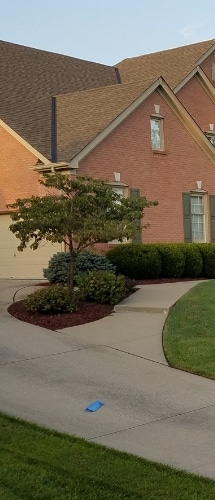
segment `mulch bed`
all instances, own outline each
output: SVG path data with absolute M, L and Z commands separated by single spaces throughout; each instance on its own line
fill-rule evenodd
M 44 315 L 37 313 L 31 313 L 26 309 L 23 301 L 17 301 L 9 306 L 8 310 L 9 314 L 22 321 L 55 331 L 58 330 L 69 327 L 80 325 L 91 322 L 101 319 L 110 314 L 113 310 L 113 306 L 108 304 L 85 303 L 81 303 L 78 312 L 68 313 Z
M 10 315 L 22 321 L 55 331 L 65 328 L 84 324 L 99 320 L 112 313 L 114 309 L 112 305 L 107 304 L 85 303 L 84 302 L 80 303 L 78 312 L 47 315 L 36 313 L 31 313 L 26 309 L 23 301 L 17 301 L 9 306 L 8 311 Z M 157 280 L 136 280 L 135 285 L 161 284 L 188 281 L 197 281 L 193 279 L 159 279 Z M 135 292 L 138 288 L 134 288 L 126 295 L 128 296 Z M 42 282 L 38 285 L 48 286 L 51 284 Z

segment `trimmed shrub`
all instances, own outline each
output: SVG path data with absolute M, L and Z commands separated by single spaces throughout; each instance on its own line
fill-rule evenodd
M 180 244 L 180 248 L 181 247 L 185 257 L 185 266 L 184 270 L 183 277 L 190 278 L 197 278 L 201 275 L 202 271 L 202 264 L 203 266 L 201 251 L 200 253 L 199 245 L 195 243 L 184 243 Z
M 108 251 L 106 255 L 109 260 L 116 266 L 117 272 L 129 277 L 133 279 L 154 279 L 159 278 L 161 271 L 161 259 L 158 251 L 155 245 L 151 244 L 144 244 L 133 243 L 129 244 L 123 244 L 116 247 Z
M 43 269 L 43 274 L 46 279 L 48 279 L 49 282 L 54 283 L 65 283 L 67 282 L 68 270 L 70 259 L 70 254 L 65 252 L 58 252 L 52 256 L 48 263 L 48 267 L 45 269 Z
M 44 314 L 57 314 L 65 312 L 73 312 L 77 310 L 77 307 L 79 296 L 77 292 L 66 288 L 62 285 L 54 285 L 56 286 L 45 287 L 34 292 L 27 297 L 24 302 L 27 309 L 28 310 L 34 313 L 37 312 Z
M 180 244 L 166 244 L 160 243 L 162 244 L 156 244 L 156 248 L 157 248 L 161 258 L 161 278 L 181 278 L 183 275 L 185 267 L 185 256 L 182 248 Z
M 80 290 L 81 296 L 86 300 L 95 302 L 103 304 L 108 303 L 114 305 L 124 298 L 127 290 L 125 277 L 121 275 L 116 276 L 115 274 L 109 271 L 92 271 L 87 274 L 81 274 L 77 276 L 77 283 Z
M 75 275 L 79 275 L 81 273 L 88 273 L 91 271 L 109 271 L 113 273 L 117 272 L 116 271 L 116 267 L 104 256 L 93 253 L 87 252 L 81 252 L 77 257 L 75 265 Z
M 107 270 L 113 272 L 115 272 L 116 269 L 114 265 L 110 263 L 108 259 L 104 256 L 103 256 L 88 252 L 82 252 L 77 256 L 75 266 L 75 276 L 81 273 L 87 273 L 91 271 L 98 270 Z M 48 267 L 43 270 L 44 277 L 48 279 L 49 282 L 54 283 L 67 283 L 68 270 L 70 259 L 70 254 L 65 252 L 58 252 L 49 260 Z
M 199 242 L 198 247 L 201 254 L 203 263 L 202 264 L 202 271 L 201 276 L 205 278 L 211 279 L 215 279 L 215 244 L 211 243 L 206 243 L 200 244 Z
M 126 289 L 126 290 L 130 292 L 136 287 L 136 283 L 135 280 L 128 277 L 125 277 Z

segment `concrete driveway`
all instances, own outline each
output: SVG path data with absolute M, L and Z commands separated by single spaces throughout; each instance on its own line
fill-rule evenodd
M 215 479 L 215 382 L 210 380 L 173 369 L 168 366 L 163 354 L 161 340 L 162 330 L 169 306 L 195 284 L 195 282 L 145 286 L 123 303 L 116 313 L 99 321 L 81 326 L 65 329 L 61 332 L 54 332 L 21 322 L 9 316 L 6 310 L 16 290 L 33 282 L 17 282 L 13 280 L 0 280 L 0 312 L 1 316 L 0 331 L 0 410 L 39 424 L 72 434 L 147 458 L 210 477 Z M 84 412 L 87 405 L 99 398 L 105 405 L 95 413 Z M 27 294 L 25 287 L 15 295 L 19 299 Z

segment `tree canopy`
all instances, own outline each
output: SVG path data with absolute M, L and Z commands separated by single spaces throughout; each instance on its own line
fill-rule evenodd
M 71 264 L 68 279 L 68 285 L 73 286 L 74 262 L 77 254 L 88 247 L 101 242 L 117 239 L 122 242 L 124 238 L 132 238 L 140 228 L 144 209 L 157 204 L 157 201 L 148 201 L 145 197 L 133 198 L 124 198 L 117 193 L 104 181 L 87 177 L 63 175 L 59 173 L 45 174 L 39 181 L 47 190 L 47 194 L 43 196 L 33 196 L 29 198 L 17 199 L 15 203 L 8 205 L 11 211 L 10 215 L 13 222 L 10 226 L 10 229 L 20 241 L 17 249 L 22 252 L 29 244 L 33 251 L 37 249 L 42 240 L 47 240 L 53 243 L 64 243 L 71 256 Z

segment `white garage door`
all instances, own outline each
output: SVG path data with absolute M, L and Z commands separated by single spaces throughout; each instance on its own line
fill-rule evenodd
M 23 252 L 19 252 L 17 248 L 19 241 L 9 229 L 9 226 L 12 222 L 9 215 L 0 215 L 0 278 L 43 278 L 43 268 L 47 267 L 48 262 L 51 256 L 55 253 L 61 251 L 61 244 L 52 244 L 49 242 L 44 241 L 37 250 L 31 250 L 30 248 L 26 248 Z

